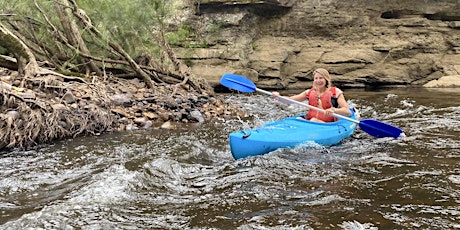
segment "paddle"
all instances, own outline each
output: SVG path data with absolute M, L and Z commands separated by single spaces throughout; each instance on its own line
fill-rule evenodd
M 358 124 L 361 129 L 367 133 L 375 137 L 381 138 L 382 137 L 390 137 L 397 138 L 405 134 L 403 132 L 400 128 L 376 120 L 368 119 L 363 120 L 359 121 L 339 114 L 333 113 L 332 115 L 335 117 L 347 120 Z M 229 88 L 242 92 L 249 93 L 257 91 L 268 95 L 272 95 L 272 93 L 258 88 L 256 86 L 252 81 L 240 75 L 232 74 L 227 73 L 223 75 L 220 81 L 221 84 Z M 325 113 L 326 111 L 317 107 L 308 104 L 293 100 L 289 98 L 280 96 L 281 99 L 296 104 Z

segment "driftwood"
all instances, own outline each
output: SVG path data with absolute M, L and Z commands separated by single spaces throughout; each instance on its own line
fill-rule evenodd
M 17 148 L 25 148 L 33 146 L 39 143 L 47 143 L 54 140 L 69 137 L 74 137 L 83 134 L 89 134 L 94 135 L 102 132 L 110 128 L 113 124 L 113 118 L 108 111 L 102 107 L 88 105 L 80 107 L 71 106 L 65 101 L 67 95 L 72 95 L 82 87 L 86 89 L 91 89 L 92 94 L 101 97 L 104 87 L 93 85 L 90 87 L 85 83 L 78 83 L 74 82 L 70 83 L 64 82 L 62 78 L 57 77 L 53 74 L 24 81 L 26 85 L 37 85 L 36 90 L 32 90 L 25 88 L 16 87 L 3 82 L 0 85 L 0 104 L 2 108 L 6 108 L 5 112 L 0 114 L 0 149 Z M 106 98 L 106 104 L 110 101 Z
M 32 33 L 27 33 L 18 29 L 14 22 L 6 20 L 8 27 L 0 21 L 0 46 L 5 48 L 11 56 L 0 55 L 0 67 L 8 68 L 8 76 L 0 76 L 0 136 L 0 150 L 15 148 L 26 148 L 59 139 L 88 134 L 93 135 L 118 129 L 114 127 L 119 116 L 133 120 L 138 119 L 138 111 L 143 111 L 141 119 L 166 121 L 170 119 L 181 121 L 203 120 L 203 118 L 190 117 L 187 111 L 197 110 L 200 105 L 207 109 L 202 112 L 203 117 L 209 118 L 228 114 L 227 108 L 213 109 L 215 105 L 222 107 L 223 102 L 207 97 L 213 95 L 212 90 L 204 80 L 194 78 L 189 68 L 177 59 L 164 38 L 164 34 L 160 34 L 158 40 L 166 55 L 173 64 L 174 69 L 168 70 L 153 60 L 139 58 L 135 60 L 113 39 L 108 39 L 108 48 L 112 58 L 95 56 L 86 45 L 78 26 L 82 26 L 96 38 L 102 39 L 102 35 L 83 11 L 79 8 L 74 0 L 57 0 L 55 9 L 60 19 L 61 27 L 54 25 L 36 1 L 34 1 L 36 9 L 43 14 L 44 24 L 33 22 L 39 26 L 49 28 L 49 32 L 54 35 L 56 55 Z M 118 77 L 140 79 L 145 85 L 136 84 L 135 88 L 147 87 L 141 95 L 146 94 L 133 105 L 149 103 L 145 108 L 134 107 L 130 113 L 124 108 L 116 107 L 111 97 L 121 91 L 114 90 L 123 79 Z M 65 53 L 64 49 L 75 52 L 79 64 L 68 71 L 60 65 Z M 175 100 L 184 101 L 180 106 Z M 114 58 L 115 53 L 119 58 Z M 37 57 L 42 58 L 38 62 Z
M 31 50 L 16 36 L 0 23 L 0 45 L 7 48 L 15 57 L 15 59 L 8 57 L 1 59 L 8 62 L 11 67 L 17 66 L 18 74 L 16 79 L 22 83 L 17 87 L 0 80 L 0 106 L 6 110 L 4 113 L 0 114 L 0 149 L 17 147 L 24 148 L 32 146 L 38 143 L 44 143 L 61 138 L 83 134 L 95 134 L 108 129 L 113 123 L 113 119 L 107 111 L 99 107 L 93 106 L 78 108 L 66 106 L 65 102 L 56 99 L 63 98 L 67 95 L 73 95 L 83 84 L 85 89 L 90 89 L 91 95 L 97 95 L 98 100 L 108 102 L 110 101 L 104 93 L 105 88 L 101 85 L 86 83 L 83 79 L 64 75 L 39 66 Z M 46 96 L 37 97 L 38 93 L 46 94 Z

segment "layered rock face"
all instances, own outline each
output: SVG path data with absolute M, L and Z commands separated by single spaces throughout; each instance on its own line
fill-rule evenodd
M 179 58 L 186 59 L 192 63 L 192 71 L 198 76 L 204 77 L 210 83 L 217 86 L 223 73 L 237 73 L 248 77 L 254 81 L 258 87 L 269 89 L 303 89 L 311 86 L 312 74 L 313 70 L 320 67 L 328 69 L 332 76 L 334 84 L 341 87 L 421 86 L 446 76 L 460 86 L 460 0 L 405 0 L 366 1 L 362 0 L 303 0 L 267 1 L 253 2 L 218 0 L 214 1 L 203 1 L 199 4 L 195 15 L 191 15 L 188 20 L 195 25 L 201 25 L 201 30 L 205 31 L 207 47 L 194 49 L 176 48 Z

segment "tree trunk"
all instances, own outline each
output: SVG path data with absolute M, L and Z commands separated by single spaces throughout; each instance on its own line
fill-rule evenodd
M 39 66 L 32 51 L 15 35 L 10 31 L 2 24 L 0 22 L 0 46 L 5 48 L 14 55 L 17 61 L 18 67 L 18 71 L 19 77 L 24 78 L 30 78 L 35 77 L 39 70 Z
M 65 34 L 70 44 L 77 48 L 81 53 L 87 56 L 90 56 L 90 52 L 85 43 L 83 39 L 76 23 L 74 19 L 73 20 L 73 15 L 70 7 L 67 0 L 62 0 L 54 5 L 59 18 Z M 101 76 L 104 74 L 97 65 L 91 60 L 80 56 L 79 59 L 83 59 L 79 63 L 88 63 L 83 66 L 86 68 L 86 72 L 95 72 L 97 76 Z

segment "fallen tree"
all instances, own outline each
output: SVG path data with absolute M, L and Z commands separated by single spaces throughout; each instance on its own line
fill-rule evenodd
M 200 93 L 212 93 L 208 86 L 200 79 L 192 76 L 189 68 L 176 58 L 165 37 L 165 18 L 169 17 L 165 11 L 166 1 L 153 1 L 152 10 L 159 11 L 155 17 L 156 23 L 156 33 L 152 33 L 152 40 L 156 41 L 155 45 L 162 51 L 157 57 L 151 52 L 144 49 L 141 55 L 133 57 L 124 49 L 122 45 L 105 32 L 99 30 L 93 23 L 90 17 L 77 4 L 75 0 L 60 0 L 55 2 L 51 9 L 46 10 L 38 1 L 34 0 L 34 10 L 41 13 L 38 17 L 42 20 L 25 17 L 18 18 L 18 14 L 3 14 L 6 24 L 26 46 L 30 47 L 30 51 L 49 67 L 67 75 L 86 76 L 105 78 L 109 75 L 113 77 L 125 77 L 140 78 L 150 88 L 155 87 L 155 83 L 166 83 L 189 88 Z M 0 67 L 10 66 L 0 60 Z M 9 46 L 0 41 L 0 46 Z M 42 34 L 43 37 L 38 37 L 37 33 Z M 52 35 L 46 38 L 45 35 Z

